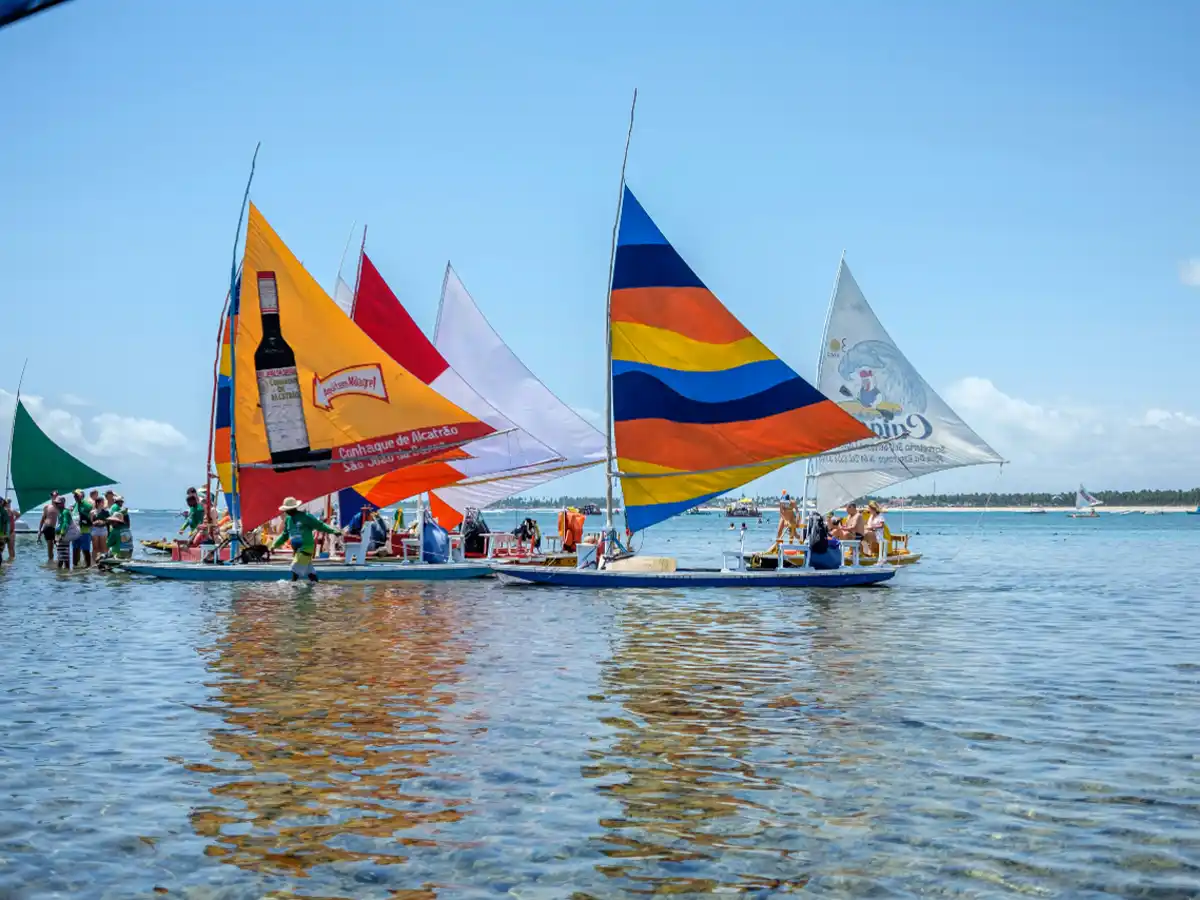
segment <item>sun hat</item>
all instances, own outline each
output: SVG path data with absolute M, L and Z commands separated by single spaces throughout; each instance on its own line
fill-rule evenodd
M 295 497 L 286 497 L 279 509 L 279 510 L 284 512 L 299 509 L 302 504 Z

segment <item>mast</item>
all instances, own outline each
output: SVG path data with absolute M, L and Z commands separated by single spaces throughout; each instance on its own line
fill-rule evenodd
M 16 413 L 20 400 L 21 389 L 23 385 L 23 380 L 29 359 L 26 358 L 23 364 L 19 378 L 14 406 L 14 411 L 12 425 L 10 432 L 10 443 L 6 466 L 4 493 L 3 496 L 6 501 L 8 499 L 10 487 L 11 463 L 15 435 Z
M 613 522 L 613 484 L 615 463 L 613 413 L 611 304 L 611 296 L 617 244 L 625 184 L 625 176 L 634 121 L 638 89 L 634 88 L 629 121 L 620 175 L 617 210 L 613 226 L 605 310 L 606 366 L 604 376 L 606 387 L 606 520 L 605 543 L 606 550 L 612 546 Z
M 832 291 L 827 309 L 827 313 L 820 344 L 815 372 L 815 385 L 820 392 L 821 366 L 829 338 L 829 328 L 840 282 L 840 277 L 844 266 L 845 250 L 843 249 L 839 262 Z M 806 460 L 803 492 L 801 506 L 801 517 L 807 517 L 806 509 L 809 495 L 810 484 L 816 477 L 815 467 L 811 460 Z M 816 493 L 814 488 L 813 494 L 814 506 L 816 502 Z
M 237 327 L 231 327 L 230 341 L 231 385 L 231 408 L 230 429 L 231 494 L 233 508 L 229 512 L 230 518 L 235 524 L 235 528 L 240 528 L 240 499 L 238 483 L 238 468 L 236 414 L 236 392 L 237 386 L 236 343 Z M 237 290 L 238 256 L 238 243 L 245 218 L 249 195 L 255 171 L 257 157 L 261 144 L 260 140 L 256 145 L 252 160 L 250 171 L 241 205 L 232 253 L 230 291 L 230 304 L 237 295 L 240 315 L 240 295 Z M 237 548 L 231 546 L 231 559 Z
M 337 284 L 341 279 L 345 258 L 352 240 L 353 234 L 357 223 L 352 221 L 352 225 L 347 237 L 342 254 L 340 258 L 334 285 L 334 296 L 336 297 Z

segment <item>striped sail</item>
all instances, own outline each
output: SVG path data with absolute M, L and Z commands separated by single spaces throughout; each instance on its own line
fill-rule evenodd
M 871 431 L 821 394 L 766 347 L 729 312 L 680 257 L 627 187 L 623 197 L 611 291 L 612 392 L 616 452 L 628 527 L 635 532 L 662 521 L 790 463 L 872 435 Z
M 214 429 L 213 456 L 221 491 L 225 497 L 226 508 L 232 516 L 234 510 L 232 494 L 233 488 L 232 466 L 231 462 L 232 446 L 231 431 L 233 412 L 231 335 L 236 329 L 239 310 L 241 276 L 235 282 L 227 309 L 218 364 L 217 389 Z

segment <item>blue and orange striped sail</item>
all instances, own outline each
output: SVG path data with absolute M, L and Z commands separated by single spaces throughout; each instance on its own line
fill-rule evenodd
M 637 532 L 790 463 L 874 434 L 809 384 L 748 331 L 707 288 L 673 248 L 628 188 L 624 190 L 611 290 L 613 409 L 617 463 L 621 477 L 627 527 Z

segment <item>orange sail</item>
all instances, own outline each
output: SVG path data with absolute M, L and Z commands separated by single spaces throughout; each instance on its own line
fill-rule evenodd
M 279 238 L 255 206 L 250 206 L 232 365 L 238 496 L 243 529 L 250 529 L 276 515 L 280 503 L 287 495 L 306 501 L 406 466 L 436 458 L 462 458 L 461 444 L 492 434 L 496 429 L 451 403 L 395 362 L 338 308 Z

